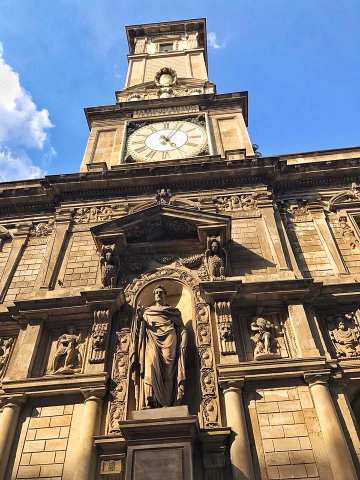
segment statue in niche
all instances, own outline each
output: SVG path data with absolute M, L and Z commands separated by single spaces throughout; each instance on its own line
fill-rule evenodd
M 132 328 L 132 350 L 130 359 L 132 375 L 135 387 L 136 409 L 168 407 L 183 403 L 186 376 L 185 369 L 185 356 L 187 345 L 187 332 L 182 323 L 180 311 L 166 303 L 166 297 L 167 293 L 164 287 L 159 285 L 153 291 L 155 303 L 147 308 L 139 306 L 137 310 Z
M 101 250 L 100 265 L 101 263 L 101 278 L 102 284 L 104 288 L 117 288 L 119 269 L 119 261 L 118 256 L 115 251 L 116 245 L 112 244 L 113 245 L 104 245 Z
M 227 257 L 225 249 L 221 245 L 219 241 L 215 238 L 211 238 L 209 241 L 208 248 L 205 253 L 205 265 L 208 271 L 209 276 L 211 280 L 221 280 L 225 279 L 225 277 L 227 266 Z
M 254 333 L 251 338 L 255 345 L 254 352 L 254 360 L 277 358 L 281 356 L 277 352 L 277 342 L 274 334 L 275 328 L 272 322 L 264 318 L 260 317 L 251 323 L 250 328 Z
M 11 338 L 4 338 L 0 337 L 0 375 L 2 374 L 9 358 L 12 346 L 14 342 L 14 338 L 10 337 Z
M 356 328 L 350 328 L 346 325 L 346 321 L 343 316 L 338 315 L 334 317 L 334 322 L 338 326 L 331 331 L 330 332 L 330 336 L 334 344 L 335 349 L 338 357 L 351 357 L 360 356 L 360 331 Z
M 62 334 L 58 339 L 55 353 L 50 372 L 52 374 L 73 374 L 81 372 L 83 362 L 82 355 L 80 351 L 80 334 L 76 334 L 74 329 L 69 329 L 68 333 Z

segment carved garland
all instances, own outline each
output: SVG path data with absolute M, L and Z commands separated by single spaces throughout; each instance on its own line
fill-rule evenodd
M 148 283 L 158 279 L 172 279 L 177 280 L 190 288 L 193 294 L 195 305 L 196 327 L 196 342 L 201 362 L 200 371 L 200 379 L 202 396 L 200 424 L 205 428 L 215 428 L 220 426 L 219 401 L 217 376 L 214 361 L 213 343 L 211 330 L 209 306 L 204 300 L 199 288 L 198 281 L 188 272 L 181 269 L 163 268 L 156 271 L 147 273 L 136 279 L 125 289 L 126 302 L 132 306 L 139 290 Z M 118 421 L 125 419 L 127 407 L 127 394 L 129 387 L 129 380 L 128 371 L 129 359 L 130 329 L 121 329 L 118 335 L 118 342 L 114 356 L 112 378 L 113 386 L 111 390 L 111 399 L 109 409 L 110 415 L 110 432 L 118 429 Z
M 130 335 L 130 328 L 123 328 L 118 332 L 116 334 L 117 338 L 116 342 L 115 351 L 113 358 L 112 379 L 110 391 L 109 414 L 109 433 L 118 432 L 119 430 L 119 421 L 125 420 L 126 414 L 127 400 L 128 396 L 129 374 L 129 357 Z

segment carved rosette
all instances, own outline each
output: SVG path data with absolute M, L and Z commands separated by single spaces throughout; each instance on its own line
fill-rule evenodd
M 119 421 L 125 420 L 129 377 L 129 357 L 130 335 L 130 328 L 124 328 L 116 333 L 117 339 L 113 358 L 112 377 L 112 384 L 110 393 L 109 414 L 109 433 L 115 432 L 119 432 Z
M 108 342 L 110 323 L 109 325 L 110 318 L 110 314 L 109 310 L 95 310 L 94 313 L 94 320 L 91 333 L 91 345 L 90 350 L 89 363 L 95 364 L 96 363 L 103 363 L 105 359 Z
M 215 313 L 217 322 L 217 326 L 220 343 L 221 355 L 227 355 L 236 354 L 236 348 L 235 344 L 233 331 L 231 310 L 230 306 L 230 302 L 226 301 L 220 302 L 215 302 Z
M 145 274 L 135 279 L 129 284 L 125 290 L 126 302 L 132 305 L 137 294 L 146 284 L 155 280 L 170 279 L 178 280 L 188 286 L 191 290 L 194 298 L 196 323 L 195 324 L 196 343 L 200 360 L 200 380 L 202 396 L 200 424 L 205 428 L 216 428 L 220 426 L 219 401 L 217 375 L 214 360 L 213 342 L 211 332 L 210 314 L 208 305 L 204 300 L 200 291 L 197 278 L 187 271 L 179 268 L 175 268 L 166 267 Z

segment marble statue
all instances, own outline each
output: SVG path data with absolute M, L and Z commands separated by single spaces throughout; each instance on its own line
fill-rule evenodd
M 72 374 L 81 372 L 83 361 L 80 349 L 80 334 L 76 334 L 73 329 L 69 329 L 68 333 L 62 334 L 58 339 L 55 353 L 50 372 L 52 374 Z
M 225 279 L 227 263 L 227 259 L 226 252 L 221 246 L 220 242 L 216 238 L 212 238 L 209 243 L 209 247 L 205 253 L 205 265 L 208 271 L 211 280 L 221 280 Z
M 136 409 L 167 407 L 183 403 L 186 376 L 185 367 L 185 356 L 187 345 L 187 333 L 182 321 L 180 311 L 166 303 L 166 297 L 167 293 L 164 287 L 158 286 L 153 290 L 155 303 L 145 309 L 141 306 L 138 306 L 132 328 L 132 349 L 130 358 L 132 375 L 135 387 Z
M 334 319 L 337 321 L 337 327 L 330 332 L 330 335 L 335 347 L 336 353 L 338 357 L 349 357 L 360 356 L 360 332 L 356 329 L 347 327 L 344 320 L 340 315 Z

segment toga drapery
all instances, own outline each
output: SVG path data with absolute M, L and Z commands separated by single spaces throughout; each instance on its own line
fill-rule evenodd
M 140 318 L 134 322 L 132 330 L 132 344 L 133 348 L 131 361 L 133 368 L 133 378 L 135 385 L 136 406 L 138 410 L 143 408 L 172 406 L 179 400 L 183 393 L 183 386 L 185 379 L 185 364 L 186 332 L 182 324 L 180 310 L 168 305 L 153 305 L 146 309 Z

